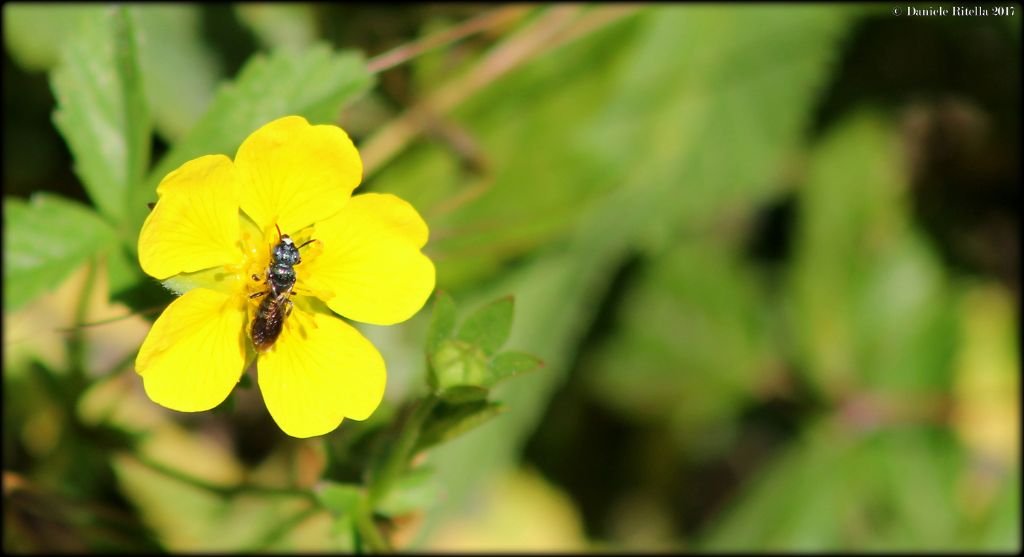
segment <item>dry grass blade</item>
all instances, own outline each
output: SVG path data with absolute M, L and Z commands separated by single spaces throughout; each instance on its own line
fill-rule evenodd
M 588 8 L 578 5 L 564 5 L 551 8 L 497 46 L 465 74 L 442 87 L 415 106 L 411 107 L 367 140 L 360 149 L 364 165 L 364 176 L 369 177 L 402 150 L 437 117 L 425 117 L 424 114 L 445 114 L 498 78 L 515 68 L 561 45 L 599 29 L 641 9 L 636 7 L 616 5 Z

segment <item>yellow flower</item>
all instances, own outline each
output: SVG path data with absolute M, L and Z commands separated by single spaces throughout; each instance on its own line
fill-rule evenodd
M 154 323 L 136 358 L 136 371 L 142 376 L 146 393 L 154 402 L 175 410 L 188 412 L 209 410 L 224 401 L 252 359 L 257 358 L 258 384 L 270 414 L 285 433 L 300 438 L 330 433 L 345 418 L 365 420 L 382 400 L 386 376 L 384 360 L 372 344 L 334 313 L 365 323 L 388 325 L 406 320 L 421 308 L 435 286 L 435 266 L 420 250 L 428 239 L 428 227 L 410 204 L 390 194 L 351 195 L 362 178 L 362 161 L 347 134 L 335 125 L 311 125 L 302 117 L 288 116 L 266 124 L 243 141 L 233 161 L 224 155 L 210 155 L 191 160 L 166 176 L 157 188 L 159 199 L 141 229 L 138 247 L 141 267 L 146 273 L 183 294 L 170 304 Z M 297 244 L 316 240 L 300 250 L 301 262 L 295 265 L 294 305 L 277 340 L 265 351 L 257 354 L 250 337 L 250 326 L 262 298 L 250 296 L 268 290 L 266 278 L 272 247 L 279 242 L 277 227 Z

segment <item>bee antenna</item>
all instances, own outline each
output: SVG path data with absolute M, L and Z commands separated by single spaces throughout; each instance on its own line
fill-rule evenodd
M 299 249 L 300 249 L 306 245 L 307 245 L 317 240 L 315 239 L 309 239 L 309 240 L 305 242 L 301 245 L 296 248 Z
M 276 222 L 275 224 L 275 228 L 277 229 L 279 236 L 279 241 L 281 240 L 283 235 L 282 234 L 278 224 Z

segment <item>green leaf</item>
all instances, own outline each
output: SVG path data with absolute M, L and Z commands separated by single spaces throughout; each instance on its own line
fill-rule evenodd
M 130 10 L 135 16 L 138 56 L 146 97 L 153 114 L 154 125 L 161 135 L 172 142 L 185 134 L 203 113 L 211 100 L 220 72 L 215 55 L 205 43 L 201 32 L 202 14 L 199 5 L 132 5 Z M 107 8 L 98 5 L 52 4 L 5 4 L 4 9 L 4 38 L 9 52 L 16 62 L 31 70 L 47 70 L 58 64 L 61 46 L 79 33 L 79 28 Z
M 471 402 L 486 399 L 489 392 L 488 388 L 472 385 L 456 385 L 456 386 L 441 390 L 438 395 L 445 401 L 456 404 L 466 402 Z
M 458 339 L 478 346 L 486 355 L 493 355 L 505 343 L 511 331 L 514 303 L 513 297 L 507 296 L 490 303 L 478 309 L 467 317 L 459 329 L 457 336 Z
M 839 525 L 832 511 L 840 507 L 841 484 L 846 481 L 852 467 L 847 448 L 836 443 L 799 443 L 788 451 L 769 462 L 753 480 L 753 485 L 745 486 L 742 499 L 734 503 L 704 536 L 701 547 L 705 551 L 742 551 L 755 549 L 774 551 L 813 551 L 831 547 L 837 542 Z
M 580 359 L 580 372 L 599 401 L 643 423 L 662 423 L 673 429 L 673 438 L 690 452 L 708 456 L 729 446 L 729 425 L 761 388 L 777 378 L 777 357 L 772 350 L 770 299 L 763 291 L 755 270 L 740 257 L 739 248 L 716 239 L 703 238 L 682 242 L 655 258 L 645 258 L 618 305 L 608 338 Z
M 543 362 L 537 357 L 521 352 L 510 351 L 499 354 L 490 362 L 491 379 L 491 384 L 525 373 L 538 369 L 543 367 Z
M 360 486 L 352 484 L 347 484 L 330 481 L 325 481 L 323 486 L 315 490 L 316 497 L 322 506 L 336 516 L 345 515 L 349 515 L 355 512 L 359 505 L 364 493 L 364 489 Z
M 6 49 L 15 62 L 30 70 L 47 70 L 58 63 L 61 45 L 70 37 L 77 34 L 82 22 L 102 12 L 105 8 L 99 5 L 78 4 L 26 3 L 6 3 L 3 7 L 3 36 Z
M 426 351 L 428 356 L 435 353 L 443 340 L 447 339 L 453 334 L 456 318 L 456 309 L 453 299 L 446 293 L 438 290 L 435 294 L 434 305 L 430 324 L 427 335 Z
M 215 54 L 207 45 L 202 35 L 202 14 L 200 6 L 195 4 L 149 4 L 132 6 L 132 10 L 136 16 L 140 67 L 156 130 L 170 143 L 177 141 L 191 129 L 203 114 L 213 99 L 214 90 L 221 73 Z
M 151 321 L 159 315 L 159 310 L 173 302 L 176 297 L 176 293 L 164 287 L 157 281 L 142 272 L 137 259 L 122 242 L 117 249 L 111 249 L 107 254 L 107 269 L 111 276 L 120 278 L 113 278 L 109 288 L 108 297 L 111 301 L 122 304 L 144 316 Z
M 459 509 L 487 477 L 515 460 L 549 406 L 548 402 L 576 360 L 583 335 L 589 330 L 619 268 L 638 250 L 656 253 L 657 241 L 689 235 L 712 236 L 719 230 L 733 230 L 764 202 L 783 189 L 788 162 L 799 149 L 851 18 L 851 11 L 831 6 L 796 6 L 782 10 L 761 7 L 667 6 L 646 7 L 633 16 L 547 54 L 494 83 L 455 114 L 487 152 L 514 153 L 515 159 L 495 161 L 490 190 L 430 228 L 433 232 L 445 225 L 501 230 L 492 234 L 457 234 L 463 256 L 444 259 L 447 264 L 460 264 L 464 271 L 458 280 L 500 272 L 492 282 L 471 283 L 475 290 L 466 294 L 466 302 L 512 292 L 516 297 L 516 327 L 508 342 L 542 357 L 548 370 L 509 382 L 493 395 L 509 406 L 508 416 L 430 453 L 448 491 L 448 502 L 435 516 Z M 408 192 L 421 182 L 398 183 L 381 175 L 374 185 L 384 190 Z M 451 289 L 454 276 L 442 277 L 439 267 L 439 287 Z M 552 221 L 550 230 L 532 225 L 541 215 Z M 508 238 L 522 226 L 537 234 Z M 684 53 L 686 63 L 664 53 Z M 514 266 L 500 264 L 518 256 Z
M 355 527 L 355 517 L 359 510 L 360 505 L 364 504 L 365 490 L 361 485 L 347 484 L 326 480 L 314 492 L 318 502 L 334 516 L 331 530 L 340 545 L 344 547 L 354 547 L 356 542 Z
M 173 302 L 178 292 L 165 286 L 143 272 L 137 258 L 124 243 L 110 249 L 106 254 L 106 264 L 109 280 L 107 295 L 109 300 L 125 305 L 150 320 L 154 319 L 159 315 L 158 310 Z
M 359 553 L 358 549 L 358 536 L 353 515 L 347 514 L 346 515 L 337 517 L 332 525 L 332 532 L 336 537 L 336 549 L 341 553 L 355 554 Z
M 443 288 L 477 284 L 501 270 L 503 264 L 555 243 L 613 192 L 621 196 L 598 222 L 608 241 L 634 242 L 632 228 L 643 229 L 645 244 L 672 239 L 673 222 L 698 227 L 779 191 L 787 182 L 772 178 L 773 167 L 793 152 L 808 117 L 852 10 L 826 6 L 787 10 L 758 7 L 723 9 L 712 6 L 658 6 L 643 10 L 579 41 L 545 50 L 545 55 L 497 80 L 451 113 L 484 153 L 499 153 L 482 177 L 469 174 L 453 150 L 432 143 L 413 149 L 380 174 L 374 186 L 401 195 L 418 207 L 448 207 L 448 201 L 480 182 L 482 194 L 433 220 L 431 230 L 474 231 L 466 234 L 449 233 L 431 242 L 435 253 L 444 254 L 446 264 L 438 267 L 438 283 Z M 678 52 L 683 58 L 665 60 L 664 52 Z M 416 187 L 429 182 L 433 188 Z
M 460 340 L 444 340 L 436 352 L 430 358 L 429 380 L 434 389 L 441 391 L 464 385 L 475 386 L 483 386 L 488 384 L 489 371 L 487 357 L 477 346 Z
M 314 6 L 306 4 L 245 3 L 235 5 L 235 11 L 240 21 L 250 28 L 266 48 L 283 48 L 293 50 L 298 50 L 309 47 L 318 37 L 317 18 Z
M 110 226 L 88 207 L 55 195 L 39 193 L 33 196 L 28 202 L 14 198 L 4 198 L 4 310 L 13 310 L 25 304 L 44 292 L 55 288 L 79 265 L 95 254 L 114 245 L 114 233 Z
M 113 248 L 107 252 L 106 263 L 109 295 L 111 299 L 116 299 L 138 285 L 142 280 L 149 280 L 142 271 L 139 262 L 122 245 Z
M 311 515 L 311 502 L 304 497 L 264 497 L 245 494 L 229 497 L 181 480 L 142 463 L 129 453 L 123 452 L 110 459 L 121 490 L 132 504 L 141 511 L 146 524 L 165 550 L 190 553 L 209 551 L 221 553 L 247 548 L 278 552 L 299 546 L 335 550 L 336 546 L 346 547 L 345 540 L 331 534 L 328 514 L 324 511 Z M 197 437 L 183 439 L 178 435 L 150 430 L 145 445 L 135 448 L 149 461 L 161 464 L 171 471 L 176 469 L 218 485 L 230 485 L 240 480 L 246 468 L 229 453 Z M 314 528 L 295 528 L 274 533 L 294 517 L 302 515 L 321 526 Z M 183 461 L 203 462 L 199 467 L 182 465 Z M 278 540 L 268 546 L 269 538 L 279 536 Z
M 835 421 L 818 424 L 764 468 L 710 527 L 697 547 L 700 551 L 715 552 L 759 551 L 782 552 L 854 551 L 878 553 L 923 550 L 963 549 L 964 540 L 956 527 L 959 512 L 955 489 L 959 475 L 963 470 L 954 439 L 938 438 L 927 428 L 900 427 L 860 433 Z
M 51 83 L 57 102 L 54 122 L 67 142 L 75 161 L 75 170 L 90 197 L 101 213 L 117 223 L 126 215 L 126 198 L 130 190 L 141 181 L 149 160 L 150 146 L 150 122 L 136 58 L 136 39 L 132 14 L 126 7 L 113 7 L 91 15 L 82 22 L 80 32 L 69 38 L 62 50 L 60 64 L 51 75 Z
M 445 442 L 485 423 L 504 411 L 503 406 L 499 403 L 480 400 L 472 402 L 458 404 L 442 403 L 437 405 L 432 413 L 417 442 L 415 452 Z
M 386 495 L 376 506 L 375 511 L 386 516 L 395 517 L 403 515 L 432 506 L 438 499 L 442 488 L 437 481 L 436 473 L 431 467 L 422 466 L 411 470 L 396 481 Z
M 871 436 L 858 449 L 875 465 L 858 467 L 852 487 L 865 501 L 853 501 L 868 516 L 879 507 L 890 507 L 893 516 L 884 523 L 872 525 L 876 531 L 861 535 L 863 539 L 858 545 L 872 552 L 880 551 L 907 552 L 917 550 L 966 550 L 967 539 L 958 527 L 962 523 L 961 496 L 955 484 L 963 479 L 967 461 L 958 442 L 951 436 L 937 436 L 926 428 L 906 428 L 894 427 Z
M 1009 477 L 1004 479 L 995 502 L 982 526 L 977 544 L 973 549 L 988 552 L 1004 552 L 1009 553 L 1020 551 L 1022 536 L 1020 525 L 1021 515 L 1020 466 L 1009 473 Z
M 881 115 L 864 112 L 840 122 L 821 140 L 810 159 L 807 183 L 799 191 L 799 214 L 792 269 L 788 286 L 801 370 L 817 389 L 830 396 L 840 396 L 852 386 L 862 385 L 893 390 L 942 387 L 950 380 L 955 328 L 939 258 L 924 235 L 913 230 L 906 192 L 909 185 L 895 129 Z
M 361 54 L 353 52 L 334 53 L 327 45 L 318 45 L 300 52 L 277 51 L 269 55 L 257 54 L 249 60 L 232 83 L 221 86 L 207 111 L 186 136 L 167 153 L 153 170 L 146 185 L 137 192 L 134 203 L 134 227 L 139 228 L 147 215 L 145 203 L 153 200 L 155 187 L 164 176 L 189 160 L 207 154 L 225 154 L 232 157 L 244 139 L 261 126 L 277 118 L 289 115 L 301 115 L 314 124 L 335 122 L 343 105 L 353 100 L 372 86 L 375 78 L 367 71 Z

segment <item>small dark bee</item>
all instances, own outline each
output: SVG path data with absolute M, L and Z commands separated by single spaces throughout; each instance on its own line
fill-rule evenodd
M 265 274 L 267 289 L 253 294 L 250 298 L 264 296 L 253 320 L 250 331 L 252 341 L 257 351 L 262 353 L 270 349 L 282 331 L 284 320 L 291 312 L 293 304 L 289 296 L 293 294 L 292 288 L 296 280 L 294 266 L 302 262 L 299 249 L 316 240 L 312 239 L 297 247 L 289 236 L 281 233 L 278 227 L 279 243 L 271 249 L 271 261 Z M 252 275 L 253 280 L 260 281 L 259 275 Z

